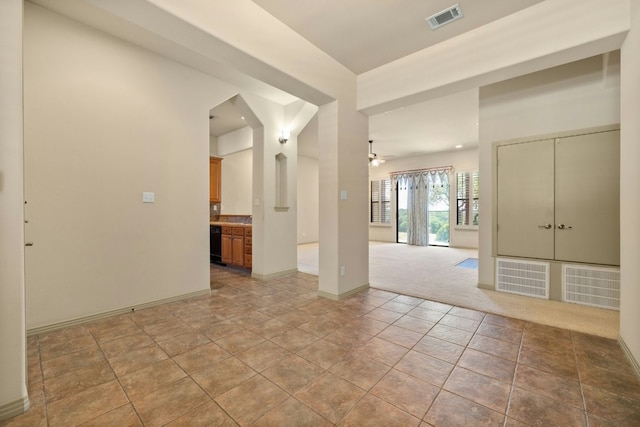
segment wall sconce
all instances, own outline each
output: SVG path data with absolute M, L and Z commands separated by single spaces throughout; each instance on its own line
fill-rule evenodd
M 289 140 L 290 136 L 290 131 L 287 129 L 282 129 L 281 132 L 281 134 L 278 139 L 281 144 L 287 143 L 286 142 Z

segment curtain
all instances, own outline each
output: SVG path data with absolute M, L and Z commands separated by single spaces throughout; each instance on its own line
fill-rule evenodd
M 407 189 L 407 244 L 413 245 L 424 246 L 429 245 L 428 215 L 429 197 L 430 193 L 435 186 L 440 187 L 444 185 L 448 185 L 448 174 L 452 171 L 453 167 L 443 167 L 441 168 L 426 169 L 411 171 L 399 172 L 391 174 L 394 185 Z

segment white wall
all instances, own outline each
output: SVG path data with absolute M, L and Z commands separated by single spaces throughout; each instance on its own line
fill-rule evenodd
M 221 179 L 222 185 L 221 210 L 221 214 L 230 215 L 252 215 L 252 201 L 253 149 L 247 149 L 245 150 L 224 156 L 222 163 L 222 170 Z M 222 141 L 222 135 L 219 140 Z
M 319 240 L 319 167 L 318 160 L 302 156 L 298 156 L 298 172 L 297 176 L 298 184 L 298 206 L 297 229 L 297 244 L 305 243 L 316 242 Z
M 369 167 L 369 174 L 370 180 L 383 179 L 388 179 L 393 171 L 398 171 L 447 166 L 453 166 L 456 171 L 450 176 L 452 193 L 455 187 L 455 172 L 461 172 L 478 170 L 478 149 L 462 149 L 458 151 L 451 151 L 420 156 L 390 160 L 377 167 Z M 469 230 L 455 229 L 455 194 L 452 194 L 451 205 L 452 209 L 451 217 L 452 223 L 450 231 L 450 247 L 478 248 L 478 230 Z M 396 242 L 396 225 L 395 221 L 397 210 L 395 189 L 392 189 L 391 225 L 371 225 L 369 229 L 370 240 L 390 242 Z M 484 214 L 480 211 L 480 217 L 484 219 Z M 480 181 L 485 178 L 481 174 Z
M 598 56 L 487 86 L 480 89 L 480 213 L 479 282 L 483 286 L 494 287 L 494 279 L 492 251 L 491 219 L 493 204 L 493 183 L 491 178 L 494 162 L 492 158 L 492 143 L 504 140 L 619 123 L 620 119 L 620 72 L 618 51 L 606 56 Z
M 23 11 L 22 0 L 0 1 L 0 39 L 2 43 L 0 50 L 0 131 L 0 222 L 0 381 L 0 420 L 22 413 L 29 407 L 26 380 L 25 298 L 24 258 L 23 175 L 23 139 L 22 58 Z
M 637 184 L 640 180 L 640 122 L 639 118 L 640 110 L 640 43 L 640 3 L 631 2 L 631 30 L 622 48 L 621 93 L 621 179 L 621 216 L 621 291 L 620 336 L 635 359 L 636 368 L 640 370 L 640 334 L 638 330 L 640 323 L 640 311 L 637 307 L 640 303 L 640 264 L 637 259 L 640 252 L 640 223 L 637 218 L 640 207 L 640 189 Z
M 208 240 L 208 110 L 237 93 L 234 87 L 27 2 L 25 8 L 24 72 L 25 124 L 25 179 L 28 225 L 27 236 L 35 242 L 27 257 L 27 329 L 35 328 L 208 289 L 209 285 Z M 142 191 L 155 191 L 155 204 L 142 204 Z
M 247 126 L 237 130 L 217 137 L 217 148 L 216 152 L 211 154 L 217 156 L 224 157 L 230 154 L 244 150 L 249 149 L 253 147 L 253 133 L 251 127 Z

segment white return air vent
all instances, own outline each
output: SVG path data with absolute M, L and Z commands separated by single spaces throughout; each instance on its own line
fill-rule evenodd
M 563 301 L 609 309 L 619 310 L 620 300 L 620 271 L 616 268 L 605 268 L 577 265 L 563 264 L 562 276 L 563 296 Z
M 540 298 L 549 299 L 549 263 L 543 262 L 524 260 L 496 258 L 496 290 L 499 291 Z
M 444 25 L 454 21 L 463 17 L 462 12 L 458 4 L 457 4 L 426 18 L 432 30 L 434 30 Z

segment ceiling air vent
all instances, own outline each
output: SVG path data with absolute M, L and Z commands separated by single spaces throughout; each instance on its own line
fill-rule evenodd
M 463 17 L 461 10 L 458 4 L 457 4 L 426 18 L 432 30 L 434 30 L 444 25 L 454 21 Z

